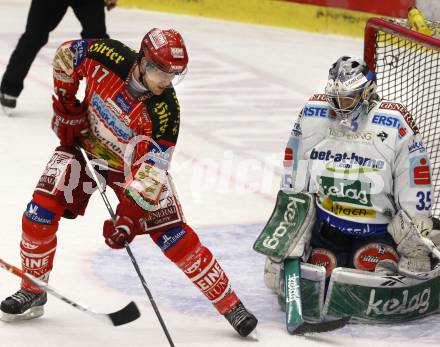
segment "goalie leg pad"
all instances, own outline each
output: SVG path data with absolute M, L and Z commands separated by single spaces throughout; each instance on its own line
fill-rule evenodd
M 58 228 L 58 224 L 64 209 L 57 201 L 34 193 L 33 199 L 28 205 L 22 219 L 22 239 L 20 245 L 23 271 L 47 282 L 52 268 L 57 244 L 56 232 Z M 41 290 L 39 287 L 27 280 L 23 280 L 21 286 L 24 290 L 40 294 Z
M 268 288 L 272 290 L 278 295 L 280 295 L 284 288 L 280 288 L 280 276 L 282 276 L 281 271 L 281 263 L 275 261 L 268 257 L 266 259 L 264 271 L 264 280 L 265 284 Z
M 170 229 L 164 232 L 158 232 L 151 234 L 152 238 L 170 260 L 174 262 L 199 289 L 217 309 L 223 316 L 239 303 L 239 299 L 231 287 L 229 279 L 220 265 L 209 249 L 202 244 L 193 229 L 184 223 L 181 227 Z M 172 243 L 171 247 L 164 247 L 168 243 Z

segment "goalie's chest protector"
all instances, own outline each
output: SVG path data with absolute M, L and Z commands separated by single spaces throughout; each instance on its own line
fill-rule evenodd
M 368 113 L 361 116 L 358 122 L 353 122 L 351 131 L 342 127 L 333 115 L 327 104 L 323 108 L 322 104 L 318 106 L 327 111 L 320 111 L 325 117 L 310 117 L 304 111 L 301 123 L 302 137 L 302 146 L 304 159 L 308 161 L 309 181 L 309 191 L 317 194 L 317 214 L 320 219 L 348 234 L 361 236 L 378 235 L 386 232 L 386 227 L 395 211 L 392 195 L 393 191 L 393 168 L 396 151 L 395 145 L 399 131 L 399 119 L 380 115 L 375 108 L 370 109 Z M 383 122 L 387 122 L 388 126 L 383 126 Z

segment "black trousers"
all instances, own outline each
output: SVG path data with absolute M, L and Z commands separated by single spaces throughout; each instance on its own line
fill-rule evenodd
M 23 88 L 23 83 L 32 63 L 40 49 L 47 43 L 50 32 L 55 29 L 64 16 L 69 6 L 71 6 L 82 27 L 81 38 L 108 38 L 105 23 L 105 13 L 104 0 L 32 0 L 28 15 L 25 31 L 20 38 L 15 49 L 12 54 L 1 82 L 0 91 L 3 93 L 18 97 Z
M 335 254 L 336 256 L 338 266 L 354 268 L 353 261 L 353 257 L 358 249 L 370 243 L 376 243 L 376 242 L 385 244 L 397 249 L 397 246 L 391 235 L 387 233 L 381 236 L 359 237 L 346 235 L 329 225 L 317 222 L 314 227 L 311 240 L 311 244 L 312 248 L 323 248 L 329 250 Z

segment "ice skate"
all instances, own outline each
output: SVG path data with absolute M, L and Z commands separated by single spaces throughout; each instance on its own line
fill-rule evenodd
M 5 322 L 10 322 L 33 319 L 42 316 L 44 313 L 44 306 L 47 301 L 47 293 L 45 292 L 37 294 L 20 289 L 16 293 L 2 301 L 0 308 L 2 314 L 0 319 Z
M 245 308 L 243 304 L 240 302 L 227 313 L 226 312 L 225 317 L 228 321 L 239 334 L 243 337 L 247 336 L 254 330 L 256 326 L 258 321 L 256 317 Z
M 11 116 L 13 110 L 16 106 L 17 100 L 17 98 L 15 97 L 7 94 L 1 93 L 0 94 L 0 104 L 3 111 L 7 116 Z

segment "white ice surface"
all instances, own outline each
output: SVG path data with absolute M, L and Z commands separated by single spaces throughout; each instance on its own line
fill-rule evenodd
M 337 332 L 307 338 L 290 336 L 285 331 L 283 314 L 278 308 L 275 297 L 264 287 L 262 277 L 263 257 L 251 250 L 252 243 L 270 214 L 274 203 L 284 146 L 294 117 L 310 94 L 323 89 L 329 65 L 341 54 L 361 55 L 363 41 L 342 37 L 311 34 L 298 31 L 118 8 L 107 15 L 110 35 L 137 49 L 142 36 L 151 27 L 174 27 L 183 34 L 190 51 L 190 71 L 177 90 L 182 109 L 182 126 L 172 169 L 187 219 L 224 266 L 243 301 L 259 318 L 259 342 L 241 339 L 179 271 L 162 256 L 156 246 L 146 237 L 135 239 L 132 247 L 177 346 L 372 346 L 421 346 L 435 343 L 440 337 L 437 317 L 403 325 L 372 327 L 350 325 Z M 116 328 L 103 325 L 54 298 L 50 298 L 43 318 L 18 324 L 0 324 L 0 347 L 147 346 L 168 346 L 165 337 L 125 253 L 107 249 L 101 236 L 102 221 L 108 217 L 98 194 L 90 202 L 86 216 L 73 221 L 63 219 L 58 235 L 58 249 L 50 284 L 69 297 L 103 312 L 115 311 L 131 300 L 137 300 L 143 316 L 132 324 Z M 0 117 L 0 150 L 1 168 L 0 191 L 0 258 L 18 265 L 21 216 L 36 183 L 57 142 L 50 129 L 51 107 L 51 59 L 55 49 L 63 40 L 77 37 L 81 27 L 72 12 L 68 13 L 36 59 L 27 78 L 13 118 Z M 0 0 L 0 71 L 4 71 L 10 55 L 25 25 L 28 1 Z M 0 271 L 0 299 L 18 289 L 19 279 Z

